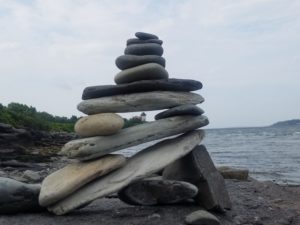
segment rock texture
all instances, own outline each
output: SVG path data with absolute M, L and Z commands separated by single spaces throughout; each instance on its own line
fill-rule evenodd
M 38 197 L 40 189 L 40 185 L 27 184 L 8 178 L 0 177 L 0 214 L 22 213 L 23 212 L 34 212 L 43 210 L 38 203 Z
M 124 188 L 120 191 L 118 193 L 119 198 L 123 201 L 129 204 L 136 205 L 148 205 L 171 204 L 176 203 L 195 197 L 198 191 L 197 187 L 189 183 L 181 181 L 168 180 L 164 180 L 159 177 L 155 177 L 153 178 L 148 178 L 135 182 Z
M 163 57 L 155 55 L 145 55 L 141 56 L 131 55 L 122 55 L 117 58 L 115 62 L 118 68 L 122 70 L 128 69 L 129 68 L 134 67 L 148 63 L 156 63 L 162 66 L 163 67 L 165 67 L 165 60 Z
M 70 164 L 63 168 L 51 174 L 44 179 L 39 197 L 39 201 L 40 205 L 44 206 L 48 206 L 53 204 L 62 199 L 68 196 L 89 182 L 97 178 L 109 173 L 114 170 L 124 165 L 126 160 L 124 156 L 120 155 L 107 155 L 97 160 L 86 162 L 81 162 Z
M 186 156 L 167 166 L 163 172 L 164 179 L 182 180 L 194 184 L 199 188 L 199 192 L 195 200 L 209 210 L 215 210 L 223 212 L 227 209 L 231 209 L 231 204 L 224 180 L 220 173 L 216 169 L 204 145 L 196 147 L 191 153 Z
M 203 116 L 178 116 L 142 124 L 124 129 L 118 133 L 114 135 L 103 137 L 94 137 L 75 140 L 67 143 L 61 150 L 60 154 L 65 155 L 71 158 L 77 158 L 81 160 L 87 160 L 99 157 L 106 154 L 129 147 L 133 146 L 150 141 L 155 140 L 174 135 L 182 133 L 202 127 L 209 123 L 207 117 Z
M 158 39 L 158 35 L 157 37 L 156 35 L 144 32 L 136 32 L 135 35 L 136 37 L 142 40 L 157 39 Z
M 193 212 L 186 216 L 185 221 L 187 224 L 196 225 L 220 225 L 220 223 L 219 219 L 212 214 L 204 210 L 199 210 L 194 212 Z
M 179 137 L 173 139 L 165 140 L 143 150 L 132 157 L 128 161 L 123 167 L 108 175 L 87 185 L 64 199 L 48 208 L 48 210 L 58 215 L 65 214 L 79 207 L 87 204 L 96 199 L 118 191 L 132 182 L 150 175 L 160 170 L 175 160 L 189 153 L 203 138 L 204 132 L 199 130 L 187 133 Z
M 183 115 L 201 115 L 205 112 L 202 109 L 194 105 L 190 104 L 186 105 L 181 105 L 167 110 L 160 113 L 155 116 L 155 120 L 157 120 L 174 116 Z
M 160 44 L 152 43 L 147 43 L 143 44 L 135 44 L 129 45 L 125 48 L 124 53 L 124 54 L 131 55 L 155 55 L 162 56 L 163 52 L 163 49 L 161 45 Z
M 157 63 L 147 63 L 145 64 L 139 65 L 122 71 L 117 74 L 114 79 L 116 83 L 116 84 L 120 84 L 129 83 L 142 80 L 149 80 L 164 79 L 168 79 L 168 73 L 164 68 L 164 67 Z
M 105 97 L 93 99 L 84 100 L 77 106 L 78 110 L 88 115 L 100 113 L 114 112 L 118 113 L 123 112 L 128 112 L 147 111 L 164 109 L 173 107 L 185 104 L 199 104 L 203 102 L 204 98 L 197 94 L 193 93 L 181 92 L 159 91 L 155 91 L 151 92 L 137 93 L 121 95 L 117 95 L 110 97 Z
M 163 44 L 163 41 L 158 39 L 152 39 L 142 40 L 138 38 L 130 38 L 132 39 L 128 39 L 126 43 L 128 45 L 126 46 L 133 44 L 138 44 L 151 43 L 155 43 L 161 45 Z
M 198 81 L 194 80 L 184 79 L 176 79 L 172 79 L 162 80 L 146 80 L 138 81 L 126 84 L 112 85 L 103 85 L 86 87 L 83 92 L 82 97 L 83 100 L 102 97 L 109 96 L 126 94 L 133 93 L 145 92 L 156 91 L 164 91 L 187 92 L 194 91 L 198 90 L 202 88 L 202 83 Z
M 121 130 L 124 125 L 124 121 L 122 117 L 114 113 L 103 113 L 101 114 L 97 114 L 83 117 L 77 121 L 74 128 L 76 133 L 80 136 L 83 137 L 102 136 L 111 135 L 116 133 L 120 130 Z
M 217 168 L 219 172 L 220 172 L 224 179 L 232 179 L 243 180 L 247 180 L 249 176 L 249 170 L 247 169 L 238 169 L 226 166 L 222 166 Z

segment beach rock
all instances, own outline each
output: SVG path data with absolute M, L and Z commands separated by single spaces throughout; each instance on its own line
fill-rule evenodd
M 249 170 L 247 169 L 238 169 L 226 166 L 222 166 L 217 168 L 219 172 L 220 172 L 224 179 L 232 179 L 243 180 L 247 180 L 249 175 Z
M 163 57 L 155 55 L 144 55 L 140 56 L 132 55 L 122 55 L 117 58 L 115 62 L 117 67 L 122 70 L 123 70 L 137 66 L 144 64 L 151 63 L 156 63 L 164 67 L 165 67 L 165 60 Z
M 202 83 L 198 81 L 194 80 L 184 79 L 176 79 L 172 79 L 160 80 L 143 80 L 125 84 L 113 85 L 103 85 L 86 87 L 83 92 L 82 97 L 83 100 L 102 97 L 108 96 L 128 94 L 131 93 L 147 92 L 160 90 L 161 91 L 178 91 L 187 92 L 194 91 L 198 90 L 202 88 Z
M 165 180 L 161 179 L 161 177 L 155 177 L 153 178 L 147 178 L 133 183 L 124 188 L 120 191 L 118 193 L 119 198 L 126 203 L 134 205 L 148 205 L 171 204 L 181 202 L 181 201 L 195 197 L 198 191 L 198 188 L 191 184 L 183 181 Z
M 175 107 L 180 105 L 189 104 L 199 104 L 203 102 L 204 98 L 198 94 L 185 92 L 156 91 L 151 92 L 135 93 L 130 94 L 118 95 L 85 100 L 79 103 L 77 107 L 78 110 L 88 115 L 100 113 L 115 112 L 115 113 L 122 112 L 133 112 L 146 111 L 157 110 Z
M 129 45 L 125 48 L 124 53 L 124 54 L 129 55 L 155 55 L 162 56 L 163 54 L 163 49 L 161 45 L 160 44 L 152 43 L 147 43 L 143 44 L 135 44 Z
M 12 179 L 0 177 L 0 214 L 6 214 L 26 212 L 34 212 L 43 210 L 38 203 L 38 197 L 40 189 L 40 185 L 26 184 Z
M 59 202 L 49 207 L 48 210 L 58 215 L 65 214 L 81 206 L 86 205 L 98 198 L 100 198 L 119 191 L 119 190 L 133 182 L 148 176 L 160 170 L 175 160 L 182 157 L 190 152 L 204 137 L 204 131 L 199 130 L 195 131 L 189 132 L 173 139 L 164 140 L 139 152 L 129 159 L 125 165 L 119 169 L 107 175 L 102 178 L 90 183 Z
M 231 204 L 229 196 L 226 187 L 225 182 L 222 176 L 217 170 L 214 165 L 204 145 L 196 147 L 192 152 L 183 158 L 180 159 L 171 164 L 164 169 L 163 174 L 163 179 L 180 180 L 189 182 L 197 186 L 199 190 L 198 194 L 195 199 L 198 203 L 202 205 L 205 209 L 218 211 L 223 212 L 227 209 L 231 209 Z
M 220 225 L 220 223 L 219 219 L 212 214 L 204 210 L 199 210 L 194 212 L 193 212 L 186 216 L 185 221 L 187 224 L 196 225 Z
M 155 120 L 157 120 L 169 117 L 181 115 L 201 115 L 205 112 L 202 109 L 192 104 L 189 104 L 185 105 L 181 105 L 167 110 L 160 113 L 156 115 L 155 116 Z
M 97 178 L 107 174 L 112 171 L 117 169 L 125 164 L 125 157 L 121 155 L 107 155 L 97 160 L 85 162 L 79 162 L 67 165 L 67 166 L 51 174 L 44 179 L 39 197 L 39 201 L 40 205 L 45 206 L 51 205 L 68 196 L 89 182 Z
M 116 133 L 120 130 L 121 130 L 124 124 L 124 119 L 120 116 L 114 113 L 100 113 L 102 114 L 97 114 L 83 117 L 77 121 L 74 128 L 76 133 L 80 136 L 83 137 L 102 136 L 111 135 Z
M 136 37 L 142 40 L 154 39 L 158 39 L 158 36 L 155 35 L 150 33 L 142 32 L 136 32 L 135 35 Z
M 151 39 L 143 40 L 136 38 L 130 38 L 132 39 L 128 39 L 126 45 L 127 43 L 127 47 L 128 45 L 137 44 L 151 43 L 155 43 L 161 45 L 163 44 L 163 41 L 159 39 Z
M 41 175 L 37 172 L 30 170 L 26 170 L 25 172 L 24 170 L 23 177 L 24 178 L 30 180 L 28 181 L 37 182 L 42 180 L 42 179 Z
M 168 78 L 168 72 L 160 65 L 156 63 L 148 63 L 127 69 L 126 69 L 120 72 L 116 75 L 114 79 L 116 84 L 130 83 L 135 81 L 146 80 L 169 79 Z
M 155 140 L 182 133 L 202 127 L 209 123 L 207 117 L 203 116 L 177 116 L 146 123 L 123 129 L 115 135 L 107 136 L 102 136 L 86 138 L 71 141 L 65 144 L 60 153 L 62 155 L 64 155 L 70 158 L 77 158 L 81 160 L 87 160 L 99 157 L 112 152 L 133 146 L 147 142 Z

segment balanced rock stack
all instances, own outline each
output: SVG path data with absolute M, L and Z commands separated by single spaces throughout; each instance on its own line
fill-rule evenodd
M 57 215 L 61 215 L 88 204 L 94 200 L 118 192 L 120 199 L 130 204 L 152 205 L 161 203 L 168 204 L 192 198 L 208 209 L 218 209 L 223 210 L 230 207 L 229 199 L 222 178 L 212 163 L 204 146 L 198 146 L 204 136 L 204 130 L 196 130 L 208 124 L 208 118 L 202 115 L 203 111 L 195 105 L 205 101 L 200 95 L 191 92 L 202 88 L 201 82 L 193 80 L 181 79 L 170 79 L 165 67 L 165 60 L 162 56 L 163 52 L 162 41 L 155 35 L 141 32 L 137 32 L 136 37 L 128 40 L 124 54 L 116 59 L 116 64 L 122 71 L 115 76 L 116 85 L 107 85 L 87 87 L 83 93 L 83 100 L 78 106 L 78 110 L 88 115 L 76 122 L 75 131 L 81 138 L 69 142 L 62 148 L 61 154 L 78 161 L 63 168 L 50 175 L 43 181 L 39 199 L 40 204 Z M 156 121 L 146 123 L 123 129 L 123 119 L 115 113 L 157 110 L 168 109 L 155 116 Z M 169 139 L 166 139 L 138 152 L 127 160 L 123 155 L 110 153 L 147 142 L 165 138 L 174 135 L 180 135 Z M 153 177 L 153 175 L 164 169 L 163 177 Z M 141 196 L 149 196 L 141 200 Z M 147 184 L 150 188 L 143 189 Z

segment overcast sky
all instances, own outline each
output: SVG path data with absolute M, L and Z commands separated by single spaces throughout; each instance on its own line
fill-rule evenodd
M 194 79 L 202 82 L 204 86 L 199 92 L 205 99 L 205 103 L 200 105 L 205 111 L 210 120 L 210 127 L 263 126 L 281 120 L 300 118 L 300 1 L 296 0 L 233 0 L 185 0 L 153 1 L 141 0 L 118 1 L 86 0 L 0 0 L 0 102 L 5 105 L 12 101 L 34 106 L 39 110 L 62 116 L 83 115 L 75 109 L 80 100 L 83 89 L 87 86 L 114 83 L 113 78 L 119 71 L 114 62 L 116 57 L 123 54 L 126 40 L 133 37 L 136 31 L 150 32 L 158 35 L 163 41 L 164 52 L 170 77 Z M 147 113 L 151 120 L 155 113 Z

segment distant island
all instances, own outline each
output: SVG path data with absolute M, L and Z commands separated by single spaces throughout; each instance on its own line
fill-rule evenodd
M 289 126 L 300 126 L 300 119 L 291 119 L 293 120 L 289 120 L 277 122 L 271 125 L 272 127 L 276 127 Z

